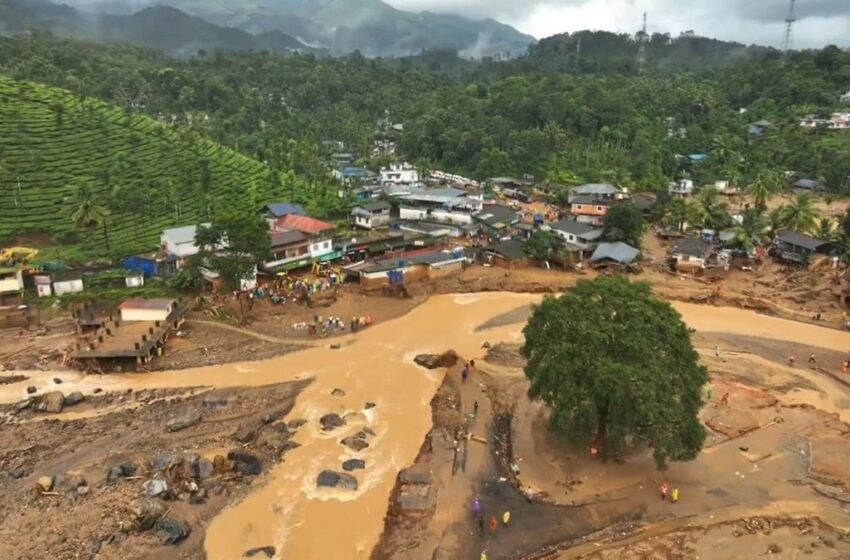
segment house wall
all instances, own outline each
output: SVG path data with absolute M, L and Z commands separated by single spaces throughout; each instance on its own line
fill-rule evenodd
M 52 294 L 52 289 L 50 284 L 38 284 L 36 285 L 38 297 L 50 297 Z
M 308 251 L 311 257 L 316 258 L 329 254 L 333 252 L 332 241 L 331 239 L 324 239 L 320 240 L 315 240 L 309 244 Z
M 166 309 L 121 309 L 120 312 L 122 321 L 165 321 L 171 312 L 173 306 L 169 305 Z
M 57 282 L 53 282 L 53 290 L 58 297 L 65 294 L 82 292 L 84 289 L 83 279 L 75 279 L 77 280 L 72 280 Z
M 144 285 L 144 276 L 141 275 L 137 276 L 131 276 L 125 277 L 125 285 L 128 287 L 140 287 Z
M 13 292 L 22 290 L 24 285 L 23 280 L 22 271 L 19 270 L 9 276 L 0 279 L 0 293 L 5 292 Z
M 579 247 L 585 251 L 590 249 L 590 245 L 577 237 L 577 236 L 571 233 L 555 229 L 551 229 L 552 233 L 559 237 L 565 241 Z
M 695 256 L 676 254 L 674 257 L 676 261 L 676 270 L 692 270 L 705 268 L 705 259 L 701 257 L 693 257 Z
M 458 272 L 462 271 L 465 265 L 465 259 L 457 259 L 446 263 L 442 263 L 435 265 L 429 266 L 427 271 L 429 279 L 435 279 L 449 276 Z

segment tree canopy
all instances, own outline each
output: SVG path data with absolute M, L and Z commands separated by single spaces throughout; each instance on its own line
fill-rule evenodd
M 646 443 L 652 446 L 656 463 L 662 468 L 670 461 L 692 460 L 698 455 L 705 438 L 705 430 L 697 415 L 702 405 L 701 390 L 708 379 L 707 369 L 699 364 L 688 330 L 681 317 L 669 304 L 653 296 L 648 284 L 631 282 L 622 278 L 599 277 L 593 280 L 580 280 L 574 288 L 557 297 L 548 297 L 536 307 L 524 330 L 525 340 L 522 352 L 528 360 L 525 372 L 530 381 L 529 397 L 541 400 L 551 408 L 550 427 L 577 447 L 594 446 L 604 457 L 617 454 L 628 446 Z
M 641 246 L 642 237 L 645 229 L 645 223 L 641 212 L 633 204 L 619 204 L 610 208 L 606 215 L 602 236 L 605 241 L 614 242 L 620 241 L 638 248 Z
M 217 213 L 209 227 L 199 227 L 196 234 L 196 242 L 201 249 L 201 260 L 220 274 L 225 287 L 231 290 L 241 290 L 243 280 L 250 280 L 255 273 L 255 267 L 270 255 L 270 240 L 267 234 L 268 223 L 256 213 L 227 209 Z

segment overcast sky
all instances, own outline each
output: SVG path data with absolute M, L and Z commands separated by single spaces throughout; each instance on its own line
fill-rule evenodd
M 596 29 L 633 33 L 639 29 L 643 12 L 648 12 L 648 32 L 666 32 L 676 35 L 685 30 L 693 30 L 699 35 L 742 42 L 778 46 L 782 43 L 789 0 L 384 0 L 401 9 L 417 11 L 424 10 L 447 13 L 457 13 L 473 17 L 490 17 L 511 25 L 528 34 L 541 38 L 565 31 Z M 850 48 L 850 0 L 797 0 L 793 42 L 795 48 L 814 48 L 832 44 Z

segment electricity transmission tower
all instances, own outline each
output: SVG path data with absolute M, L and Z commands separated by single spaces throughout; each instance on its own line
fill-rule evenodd
M 643 73 L 645 69 L 647 61 L 647 48 L 646 48 L 648 40 L 647 27 L 647 15 L 644 11 L 643 18 L 643 23 L 642 30 L 637 35 L 638 44 L 637 65 L 639 74 Z
M 793 36 L 793 25 L 796 20 L 795 13 L 795 0 L 790 0 L 788 15 L 785 21 L 786 25 L 784 34 L 783 49 L 785 54 L 788 54 L 792 48 Z

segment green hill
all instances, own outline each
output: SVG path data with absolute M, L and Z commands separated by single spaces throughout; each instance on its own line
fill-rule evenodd
M 96 100 L 78 97 L 66 91 L 0 76 L 0 239 L 7 240 L 18 234 L 46 233 L 58 241 L 80 240 L 87 255 L 117 256 L 157 248 L 161 230 L 177 225 L 193 224 L 205 219 L 217 208 L 236 205 L 259 205 L 273 198 L 296 194 L 283 191 L 276 174 L 263 164 L 191 133 L 178 133 L 150 118 L 130 113 Z M 76 231 L 72 219 L 74 194 L 84 183 L 95 192 L 97 203 L 109 209 L 108 232 L 109 248 L 101 231 Z

